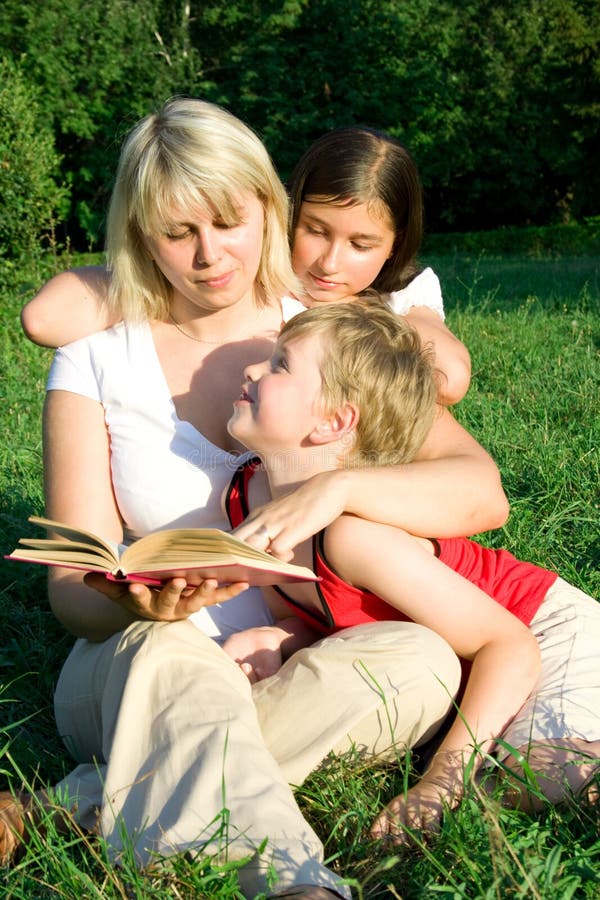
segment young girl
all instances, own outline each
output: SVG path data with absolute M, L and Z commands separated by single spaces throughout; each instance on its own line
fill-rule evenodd
M 365 127 L 354 126 L 331 131 L 313 143 L 297 164 L 289 183 L 291 206 L 290 237 L 293 267 L 304 288 L 303 302 L 308 306 L 351 299 L 371 289 L 383 294 L 390 307 L 397 313 L 406 317 L 419 332 L 422 342 L 435 345 L 436 363 L 444 376 L 440 383 L 439 396 L 443 403 L 456 403 L 467 392 L 470 379 L 470 358 L 465 346 L 445 327 L 443 303 L 439 281 L 431 268 L 420 271 L 417 260 L 423 233 L 422 187 L 415 164 L 407 150 L 392 137 Z
M 423 227 L 422 192 L 418 171 L 409 153 L 393 138 L 366 128 L 352 127 L 329 132 L 314 143 L 301 158 L 289 182 L 291 202 L 290 239 L 293 266 L 301 284 L 303 304 L 346 301 L 370 288 L 387 293 L 392 310 L 409 318 L 424 342 L 434 343 L 437 366 L 444 375 L 440 382 L 439 401 L 453 405 L 465 395 L 470 382 L 470 361 L 467 349 L 444 325 L 444 309 L 439 281 L 430 268 L 420 271 L 415 260 L 421 244 Z M 113 306 L 106 302 L 108 275 L 104 267 L 88 267 L 56 275 L 22 311 L 22 321 L 26 334 L 39 344 L 55 347 L 115 324 L 118 318 Z
M 402 825 L 431 828 L 442 815 L 444 804 L 455 805 L 462 795 L 464 766 L 475 747 L 480 760 L 500 735 L 517 753 L 507 764 L 518 770 L 521 754 L 537 774 L 540 791 L 553 803 L 579 793 L 598 770 L 600 753 L 600 663 L 596 652 L 600 635 L 600 604 L 551 572 L 517 560 L 504 550 L 491 550 L 466 539 L 424 540 L 399 529 L 343 515 L 295 551 L 298 562 L 312 565 L 321 582 L 277 588 L 270 596 L 276 624 L 233 635 L 224 646 L 254 683 L 280 670 L 281 660 L 315 637 L 382 620 L 411 620 L 437 631 L 471 667 L 459 713 L 420 783 L 390 803 L 374 823 L 373 834 L 402 834 Z M 435 384 L 429 360 L 423 355 L 416 335 L 380 304 L 357 303 L 307 310 L 285 325 L 269 362 L 246 368 L 246 379 L 228 426 L 231 434 L 260 455 L 262 469 L 252 460 L 240 467 L 227 493 L 227 511 L 234 527 L 258 503 L 322 469 L 408 462 L 420 448 L 435 414 Z

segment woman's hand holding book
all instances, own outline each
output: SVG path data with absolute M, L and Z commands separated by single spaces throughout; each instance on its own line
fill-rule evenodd
M 192 587 L 182 578 L 173 578 L 161 585 L 154 586 L 132 582 L 109 581 L 103 574 L 90 572 L 85 575 L 84 580 L 87 585 L 99 591 L 139 618 L 157 621 L 175 621 L 187 618 L 193 613 L 204 607 L 224 602 L 236 596 L 249 587 L 248 582 L 239 582 L 221 585 L 214 579 L 207 579 Z

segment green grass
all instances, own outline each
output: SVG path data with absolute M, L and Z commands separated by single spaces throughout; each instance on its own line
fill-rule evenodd
M 442 279 L 450 326 L 469 347 L 473 362 L 473 385 L 456 414 L 498 460 L 513 512 L 505 528 L 484 538 L 559 572 L 587 591 L 600 597 L 598 556 L 600 377 L 599 265 L 597 252 L 582 241 L 566 255 L 549 246 L 547 234 L 525 235 L 519 254 L 519 234 L 473 238 L 446 237 L 424 255 Z M 393 852 L 367 841 L 369 823 L 381 805 L 401 790 L 411 772 L 409 760 L 394 767 L 365 767 L 355 758 L 328 760 L 297 793 L 299 802 L 324 842 L 333 865 L 359 885 L 357 893 L 366 899 L 402 897 L 406 900 L 441 897 L 457 900 L 520 898 L 600 898 L 600 812 L 582 805 L 567 809 L 547 809 L 536 817 L 501 808 L 499 794 L 483 800 L 472 793 L 457 812 L 447 816 L 438 837 Z M 52 688 L 71 642 L 48 611 L 42 571 L 6 562 L 0 567 L 0 785 L 53 784 L 71 765 L 56 734 L 51 707 Z M 52 354 L 25 342 L 18 325 L 19 307 L 56 264 L 51 261 L 0 273 L 1 368 L 0 517 L 3 551 L 8 553 L 26 529 L 26 516 L 42 511 L 40 419 L 45 378 Z M 17 868 L 0 875 L 1 895 L 11 898 L 240 898 L 235 868 L 175 858 L 153 876 L 139 874 L 132 866 L 116 871 L 107 864 L 102 844 L 82 835 L 59 836 L 50 827 L 47 838 L 33 842 Z

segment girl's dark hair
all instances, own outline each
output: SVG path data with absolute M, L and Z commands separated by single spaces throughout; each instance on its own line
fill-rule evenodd
M 419 271 L 416 258 L 422 240 L 423 224 L 422 188 L 416 165 L 405 147 L 389 135 L 363 126 L 352 126 L 328 132 L 312 144 L 299 161 L 290 178 L 288 186 L 291 201 L 290 218 L 290 239 L 292 243 L 302 202 L 315 202 L 345 205 L 369 204 L 375 206 L 381 203 L 392 220 L 395 236 L 393 252 L 371 286 L 375 290 L 388 293 L 405 287 Z

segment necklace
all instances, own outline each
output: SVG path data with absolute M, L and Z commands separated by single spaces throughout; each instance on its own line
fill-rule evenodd
M 215 346 L 220 346 L 230 342 L 231 339 L 227 339 L 219 341 L 212 341 L 198 338 L 185 331 L 173 316 L 169 309 L 168 316 L 176 328 L 182 335 L 191 340 L 200 343 Z

